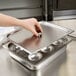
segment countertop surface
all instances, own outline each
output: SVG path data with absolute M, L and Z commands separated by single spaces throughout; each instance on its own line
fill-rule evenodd
M 76 58 L 75 60 L 76 56 L 76 40 L 74 37 L 74 40 L 72 42 L 68 44 L 66 48 L 66 52 L 65 52 L 58 57 L 54 60 L 53 60 L 49 66 L 48 67 L 44 67 L 46 68 L 41 70 L 35 71 L 33 71 L 29 70 L 21 65 L 10 57 L 9 55 L 9 51 L 7 49 L 1 48 L 0 49 L 0 76 L 76 76 Z M 57 25 L 57 22 L 56 23 Z

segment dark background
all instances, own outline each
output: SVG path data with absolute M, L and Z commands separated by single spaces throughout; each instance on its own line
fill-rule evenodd
M 45 1 L 49 2 L 47 4 L 48 13 L 47 11 L 48 16 L 48 20 L 53 20 L 53 11 L 57 11 L 68 10 L 76 10 L 76 0 L 0 0 L 0 13 L 2 13 L 13 16 L 17 18 L 24 18 L 22 19 L 26 18 L 35 17 L 39 20 L 45 20 Z

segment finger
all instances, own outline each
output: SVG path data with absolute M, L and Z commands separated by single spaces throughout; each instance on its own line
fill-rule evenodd
M 36 23 L 37 28 L 38 27 L 41 32 L 43 32 L 43 30 L 39 23 L 37 21 Z
M 34 18 L 35 26 L 37 26 L 38 29 L 42 32 L 43 32 L 42 28 L 37 20 L 37 19 Z
M 36 36 L 38 36 L 38 34 L 35 29 L 31 29 L 30 31 Z

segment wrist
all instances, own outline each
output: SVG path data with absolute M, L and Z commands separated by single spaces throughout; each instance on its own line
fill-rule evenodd
M 25 29 L 26 24 L 25 26 L 26 22 L 26 21 L 19 19 L 18 22 L 18 26 L 24 27 Z
M 22 26 L 22 20 L 18 19 L 17 18 L 15 23 L 17 23 L 14 25 L 21 26 Z

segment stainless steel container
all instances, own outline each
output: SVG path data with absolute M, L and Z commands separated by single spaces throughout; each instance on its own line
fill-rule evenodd
M 8 47 L 10 51 L 9 52 L 10 56 L 20 63 L 24 66 L 32 70 L 37 70 L 41 68 L 45 68 L 43 67 L 48 66 L 48 64 L 58 56 L 64 52 L 65 50 L 66 45 L 72 40 L 68 35 L 73 32 L 72 30 L 68 29 L 65 28 L 54 24 L 50 24 L 52 23 L 41 21 L 43 22 L 40 22 L 41 27 L 42 25 L 43 31 L 42 36 L 40 37 L 36 37 L 32 35 L 32 33 L 22 28 L 22 29 L 13 33 L 8 36 L 9 42 Z

